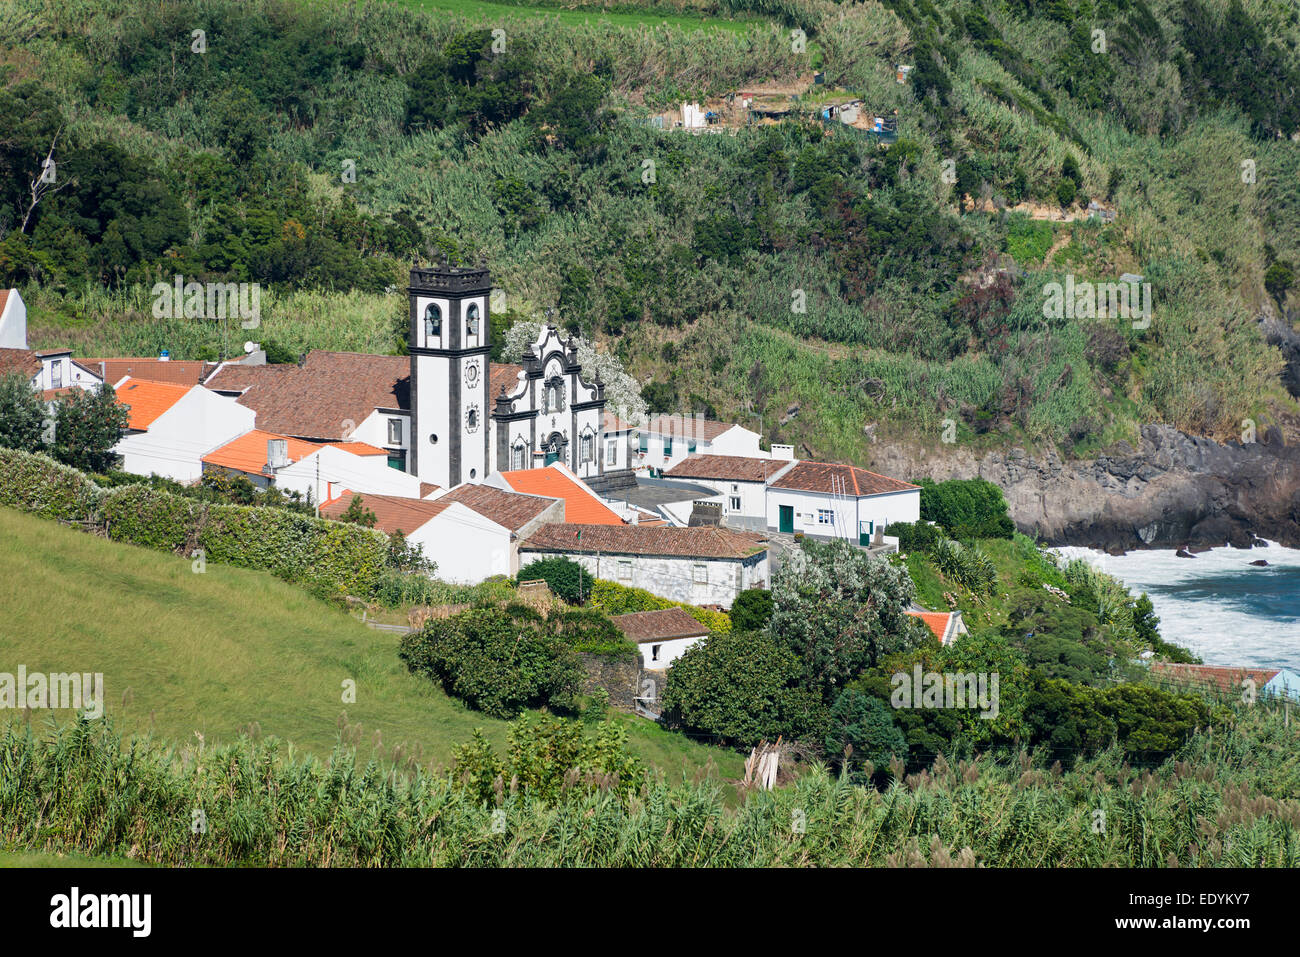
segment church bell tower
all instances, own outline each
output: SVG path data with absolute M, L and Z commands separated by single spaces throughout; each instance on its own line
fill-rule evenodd
M 409 334 L 411 431 L 408 471 L 447 490 L 465 482 L 481 481 L 488 472 L 491 419 L 489 403 L 490 301 L 491 281 L 487 268 L 443 265 L 410 270 L 410 330 Z

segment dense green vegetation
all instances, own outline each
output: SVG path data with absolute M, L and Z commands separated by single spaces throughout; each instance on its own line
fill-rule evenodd
M 643 776 L 607 730 L 577 734 L 561 726 L 519 727 L 505 760 L 476 740 L 458 752 L 459 774 L 389 773 L 377 764 L 357 765 L 343 746 L 327 764 L 266 742 L 240 741 L 228 746 L 178 753 L 153 746 L 124 746 L 103 723 L 79 723 L 52 737 L 33 736 L 20 726 L 0 732 L 0 844 L 11 854 L 77 853 L 154 863 L 283 866 L 808 866 L 812 865 L 963 866 L 1296 866 L 1300 815 L 1296 732 L 1275 708 L 1238 705 L 1221 727 L 1195 736 L 1157 767 L 1135 769 L 1113 748 L 1070 767 L 1022 752 L 1008 760 L 936 760 L 927 769 L 893 777 L 883 793 L 815 769 L 789 786 L 748 794 L 739 808 L 728 810 L 715 783 L 671 785 Z M 202 831 L 193 827 L 195 808 L 204 811 Z
M 1261 341 L 1253 320 L 1262 309 L 1287 309 L 1300 252 L 1297 59 L 1300 13 L 1273 0 L 980 0 L 844 5 L 826 1 L 626 4 L 673 21 L 651 29 L 472 13 L 461 19 L 387 6 L 179 0 L 155 9 L 136 0 L 103 4 L 21 0 L 7 6 L 0 43 L 0 112 L 17 117 L 0 149 L 0 281 L 18 282 L 30 304 L 36 345 L 65 341 L 89 350 L 201 356 L 235 349 L 243 338 L 219 322 L 153 319 L 148 287 L 173 275 L 257 281 L 267 286 L 262 336 L 293 356 L 309 346 L 399 350 L 404 267 L 414 257 L 448 256 L 491 264 L 514 317 L 555 306 L 565 322 L 618 351 L 663 407 L 733 416 L 748 402 L 771 438 L 805 444 L 813 455 L 866 457 L 863 426 L 874 421 L 930 444 L 951 419 L 959 441 L 999 441 L 1008 434 L 1086 451 L 1156 418 L 1193 431 L 1235 436 L 1244 417 L 1273 422 L 1296 409 L 1278 382 L 1279 354 Z M 886 151 L 846 127 L 794 121 L 712 137 L 660 132 L 636 122 L 648 110 L 814 69 L 881 115 L 899 109 L 900 139 Z M 1110 281 L 1129 269 L 1153 284 L 1154 318 L 1145 330 L 1114 318 L 1044 319 L 1043 284 L 1064 279 Z M 997 211 L 1022 200 L 1057 209 L 1066 195 L 1115 205 L 1116 221 L 1045 222 Z M 765 17 L 767 25 L 711 32 L 706 44 L 672 17 Z M 60 178 L 32 210 L 28 186 L 53 144 Z M 1089 23 L 1106 32 L 1106 53 L 1095 53 Z M 190 53 L 194 29 L 205 30 L 205 53 Z M 893 80 L 899 62 L 915 66 L 905 85 Z M 493 50 L 497 23 L 506 23 L 504 50 Z M 790 28 L 806 31 L 808 47 L 791 42 Z

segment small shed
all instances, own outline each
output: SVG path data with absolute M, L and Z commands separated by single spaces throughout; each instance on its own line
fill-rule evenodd
M 708 635 L 708 629 L 681 607 L 638 612 L 616 616 L 611 619 L 627 638 L 638 645 L 641 652 L 643 667 L 647 670 L 666 670 L 688 648 Z

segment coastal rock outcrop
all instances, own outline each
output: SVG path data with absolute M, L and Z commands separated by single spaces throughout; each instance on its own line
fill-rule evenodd
M 1121 441 L 1093 459 L 1063 460 L 1054 449 L 1034 455 L 1018 447 L 977 456 L 968 449 L 922 450 L 899 445 L 879 447 L 872 467 L 887 474 L 936 479 L 982 477 L 1003 487 L 1016 526 L 1054 545 L 1082 545 L 1115 552 L 1145 547 L 1200 549 L 1227 544 L 1247 548 L 1264 538 L 1300 548 L 1300 446 L 1284 444 L 1280 432 L 1270 428 L 1255 443 L 1219 443 L 1211 439 L 1192 436 L 1165 425 L 1144 425 L 1137 449 Z

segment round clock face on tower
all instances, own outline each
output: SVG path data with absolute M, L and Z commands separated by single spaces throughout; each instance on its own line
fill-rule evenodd
M 472 387 L 477 385 L 480 373 L 479 366 L 476 361 L 472 361 L 467 364 L 465 371 L 465 375 L 467 384 Z

